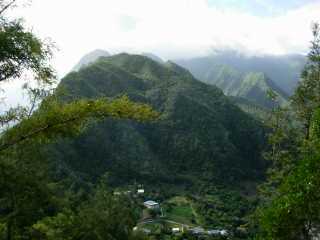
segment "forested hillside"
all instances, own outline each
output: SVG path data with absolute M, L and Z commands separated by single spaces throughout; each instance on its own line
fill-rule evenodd
M 154 123 L 146 124 L 139 124 L 128 121 L 118 121 L 110 120 L 100 123 L 93 124 L 86 132 L 76 139 L 62 142 L 56 147 L 53 157 L 62 160 L 70 165 L 74 170 L 78 171 L 92 179 L 97 177 L 107 171 L 115 183 L 124 184 L 137 179 L 147 184 L 163 182 L 186 185 L 195 183 L 194 178 L 219 183 L 229 183 L 261 177 L 264 166 L 260 153 L 264 143 L 264 131 L 260 123 L 243 112 L 228 99 L 218 88 L 199 82 L 186 70 L 170 62 L 161 64 L 143 56 L 122 54 L 106 58 L 102 58 L 77 72 L 70 73 L 61 82 L 58 88 L 64 88 L 69 94 L 66 99 L 107 97 L 112 98 L 117 96 L 126 95 L 132 100 L 150 104 L 156 110 L 161 114 L 160 120 Z

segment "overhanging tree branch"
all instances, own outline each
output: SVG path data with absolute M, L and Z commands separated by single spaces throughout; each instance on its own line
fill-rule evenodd
M 50 125 L 46 125 L 37 129 L 32 131 L 29 133 L 25 135 L 20 136 L 17 138 L 0 146 L 0 152 L 1 152 L 23 141 L 34 137 L 37 136 L 37 135 L 60 125 L 65 125 L 65 124 L 73 122 L 77 120 L 80 120 L 80 118 L 70 118 L 72 119 L 68 119 L 62 122 Z
M 38 137 L 44 139 L 50 140 L 60 136 L 71 135 L 80 132 L 84 124 L 85 124 L 91 119 L 104 119 L 109 117 L 117 119 L 129 119 L 137 121 L 149 121 L 157 119 L 159 115 L 148 105 L 131 102 L 126 96 L 112 101 L 107 101 L 106 99 L 88 100 L 81 100 L 72 102 L 67 104 L 63 104 L 53 101 L 48 100 L 48 103 L 45 102 L 43 107 L 37 112 L 29 118 L 27 118 L 16 126 L 8 130 L 0 139 L 0 152 L 1 152 L 24 141 L 34 139 Z

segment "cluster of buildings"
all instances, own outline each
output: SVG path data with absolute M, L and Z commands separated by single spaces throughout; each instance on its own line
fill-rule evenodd
M 135 191 L 137 192 L 127 191 L 115 191 L 114 190 L 113 195 L 117 196 L 124 195 L 133 195 L 137 196 L 141 195 L 140 196 L 145 194 L 145 190 L 142 188 L 140 188 Z M 160 208 L 160 204 L 157 202 L 152 200 L 148 200 L 143 203 L 144 206 L 149 209 L 158 209 Z
M 173 227 L 170 231 L 174 234 L 180 234 L 178 233 L 183 232 L 186 230 L 191 234 L 199 236 L 201 235 L 220 236 L 228 236 L 229 234 L 227 230 L 206 230 L 201 227 L 198 227 L 190 228 L 187 226 L 186 228 L 182 227 L 182 228 L 177 227 Z M 157 210 L 160 209 L 160 203 L 157 202 L 153 200 L 148 200 L 142 203 L 147 209 Z M 145 194 L 145 190 L 142 188 L 138 188 L 137 190 L 133 192 L 129 191 L 121 192 L 114 192 L 114 195 L 118 195 L 127 194 L 125 195 L 133 194 L 136 196 L 140 196 Z M 150 234 L 151 232 L 150 230 L 142 228 L 142 231 L 146 233 L 146 234 Z M 134 231 L 138 230 L 138 226 L 133 229 Z

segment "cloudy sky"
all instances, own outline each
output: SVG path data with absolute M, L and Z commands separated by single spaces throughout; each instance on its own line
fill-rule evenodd
M 53 62 L 55 67 L 61 76 L 70 70 L 77 61 L 85 54 L 97 48 L 104 49 L 114 53 L 122 51 L 135 52 L 152 52 L 165 59 L 196 56 L 208 54 L 213 48 L 233 48 L 255 54 L 271 54 L 306 53 L 311 38 L 310 27 L 312 21 L 320 20 L 320 0 L 89 0 L 33 0 L 30 6 L 13 10 L 14 14 L 25 18 L 27 25 L 43 38 L 50 37 L 59 49 Z

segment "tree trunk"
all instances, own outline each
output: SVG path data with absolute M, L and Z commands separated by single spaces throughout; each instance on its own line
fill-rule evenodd
M 12 240 L 12 224 L 11 220 L 8 220 L 7 225 L 7 240 Z

